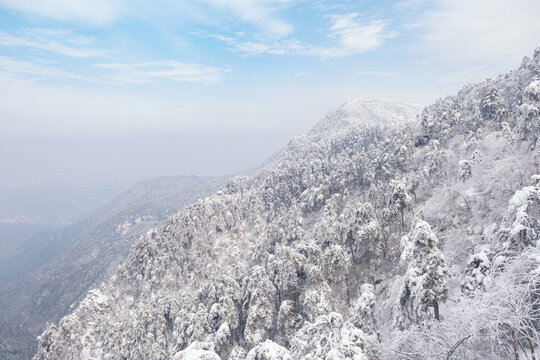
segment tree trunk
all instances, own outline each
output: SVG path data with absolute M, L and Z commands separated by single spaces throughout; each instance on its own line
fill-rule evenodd
M 401 208 L 401 231 L 400 236 L 403 231 L 404 225 L 404 208 Z
M 349 277 L 345 276 L 346 287 L 347 299 L 348 306 L 352 306 L 351 305 L 350 288 L 348 278 Z
M 441 321 L 440 320 L 439 306 L 438 301 L 435 300 L 433 303 L 434 311 L 434 316 L 437 321 Z
M 519 360 L 519 355 L 517 346 L 517 342 L 515 336 L 515 332 L 513 329 L 511 333 L 512 335 L 512 345 L 514 352 L 514 356 L 515 360 Z
M 528 337 L 527 339 L 530 347 L 531 353 L 531 358 L 532 360 L 536 360 L 535 351 L 534 346 L 532 342 Z

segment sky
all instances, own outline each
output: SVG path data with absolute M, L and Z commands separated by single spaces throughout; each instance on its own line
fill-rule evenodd
M 382 98 L 426 105 L 440 97 L 457 92 L 464 84 L 492 77 L 518 66 L 522 58 L 540 45 L 540 0 L 404 0 L 400 1 L 252 0 L 0 0 L 0 165 L 7 175 L 0 180 L 0 187 L 54 182 L 127 178 L 132 179 L 181 174 L 211 175 L 228 174 L 256 165 L 284 145 L 291 136 L 304 133 L 327 112 L 351 98 Z

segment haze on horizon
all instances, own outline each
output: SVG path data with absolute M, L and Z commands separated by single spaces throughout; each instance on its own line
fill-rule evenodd
M 540 3 L 534 0 L 510 1 L 366 1 L 234 0 L 162 1 L 149 3 L 141 1 L 70 1 L 62 0 L 26 1 L 0 0 L 0 164 L 4 173 L 0 187 L 7 187 L 91 181 L 134 181 L 154 176 L 183 174 L 210 175 L 229 174 L 257 165 L 285 144 L 291 136 L 305 132 L 329 110 L 351 98 L 388 98 L 406 102 L 425 104 L 456 90 L 463 84 L 496 75 L 509 69 L 538 45 Z

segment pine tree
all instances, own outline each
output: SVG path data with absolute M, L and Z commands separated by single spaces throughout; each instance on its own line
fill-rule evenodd
M 377 357 L 368 357 L 366 353 L 368 346 L 365 335 L 361 330 L 356 328 L 350 322 L 345 322 L 341 314 L 333 312 L 326 315 L 320 316 L 313 321 L 305 324 L 298 332 L 292 342 L 291 346 L 293 357 L 297 359 L 315 360 L 322 359 L 353 359 L 364 360 Z
M 438 246 L 439 241 L 426 221 L 415 217 L 410 233 L 402 237 L 402 248 L 401 263 L 405 270 L 405 274 L 402 279 L 402 283 L 398 303 L 397 325 L 401 328 L 407 327 L 411 323 L 417 323 L 428 317 L 429 308 L 434 308 L 434 316 L 436 320 L 440 320 L 439 303 L 446 300 L 447 292 L 447 271 L 443 256 Z
M 244 311 L 247 315 L 245 322 L 244 336 L 248 345 L 253 346 L 264 340 L 268 337 L 273 325 L 274 316 L 276 312 L 275 303 L 276 290 L 272 283 L 268 278 L 264 268 L 260 266 L 256 266 L 252 268 L 250 277 L 247 280 L 243 303 L 243 307 Z
M 517 132 L 522 140 L 530 140 L 534 148 L 540 133 L 540 78 L 535 78 L 525 89 L 525 100 L 518 110 L 518 115 Z
M 504 121 L 506 121 L 506 105 L 504 101 L 495 87 L 490 87 L 486 92 L 480 104 L 480 109 L 482 116 L 485 120 L 494 120 L 499 124 Z
M 376 332 L 375 305 L 376 307 L 376 297 L 374 293 L 374 286 L 371 284 L 363 284 L 360 289 L 361 293 L 360 297 L 357 300 L 355 305 L 353 314 L 351 318 L 352 323 L 357 327 L 367 334 L 372 334 Z
M 467 264 L 465 272 L 465 277 L 461 284 L 461 291 L 468 296 L 474 296 L 478 290 L 484 291 L 491 281 L 490 275 L 492 254 L 485 250 L 472 255 Z
M 400 181 L 396 180 L 392 180 L 390 183 L 392 190 L 390 201 L 390 205 L 395 209 L 400 212 L 401 218 L 400 216 L 401 222 L 401 230 L 404 226 L 404 212 L 407 207 L 412 203 L 412 199 L 408 194 L 404 183 Z
M 471 162 L 468 160 L 460 160 L 459 163 L 459 174 L 458 174 L 460 181 L 464 182 L 469 179 L 472 175 L 472 169 Z

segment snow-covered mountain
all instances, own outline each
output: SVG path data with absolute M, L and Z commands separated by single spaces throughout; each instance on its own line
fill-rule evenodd
M 72 310 L 72 306 L 78 304 L 88 290 L 107 280 L 117 267 L 126 257 L 132 244 L 152 227 L 160 226 L 166 218 L 182 209 L 186 205 L 211 194 L 224 185 L 225 179 L 176 176 L 152 179 L 141 182 L 118 196 L 97 210 L 89 217 L 51 235 L 49 246 L 56 246 L 63 249 L 54 258 L 0 292 L 0 359 L 29 359 L 34 355 L 36 347 L 36 336 L 42 332 L 47 322 L 56 322 Z
M 354 99 L 345 103 L 335 110 L 330 112 L 312 128 L 311 134 L 328 132 L 356 125 L 366 127 L 386 126 L 399 124 L 414 120 L 416 116 L 420 113 L 423 107 L 418 105 L 405 104 L 389 100 L 378 100 Z
M 484 359 L 533 358 L 540 348 L 540 188 L 539 166 L 540 106 L 540 48 L 532 59 L 526 58 L 517 70 L 484 82 L 465 86 L 457 95 L 438 100 L 415 118 L 414 107 L 395 103 L 354 101 L 332 113 L 307 135 L 294 138 L 280 155 L 252 176 L 232 179 L 222 190 L 169 218 L 165 226 L 149 232 L 134 245 L 125 261 L 107 283 L 89 292 L 77 308 L 56 325 L 49 325 L 40 338 L 36 359 L 242 359 L 254 360 L 301 359 Z

